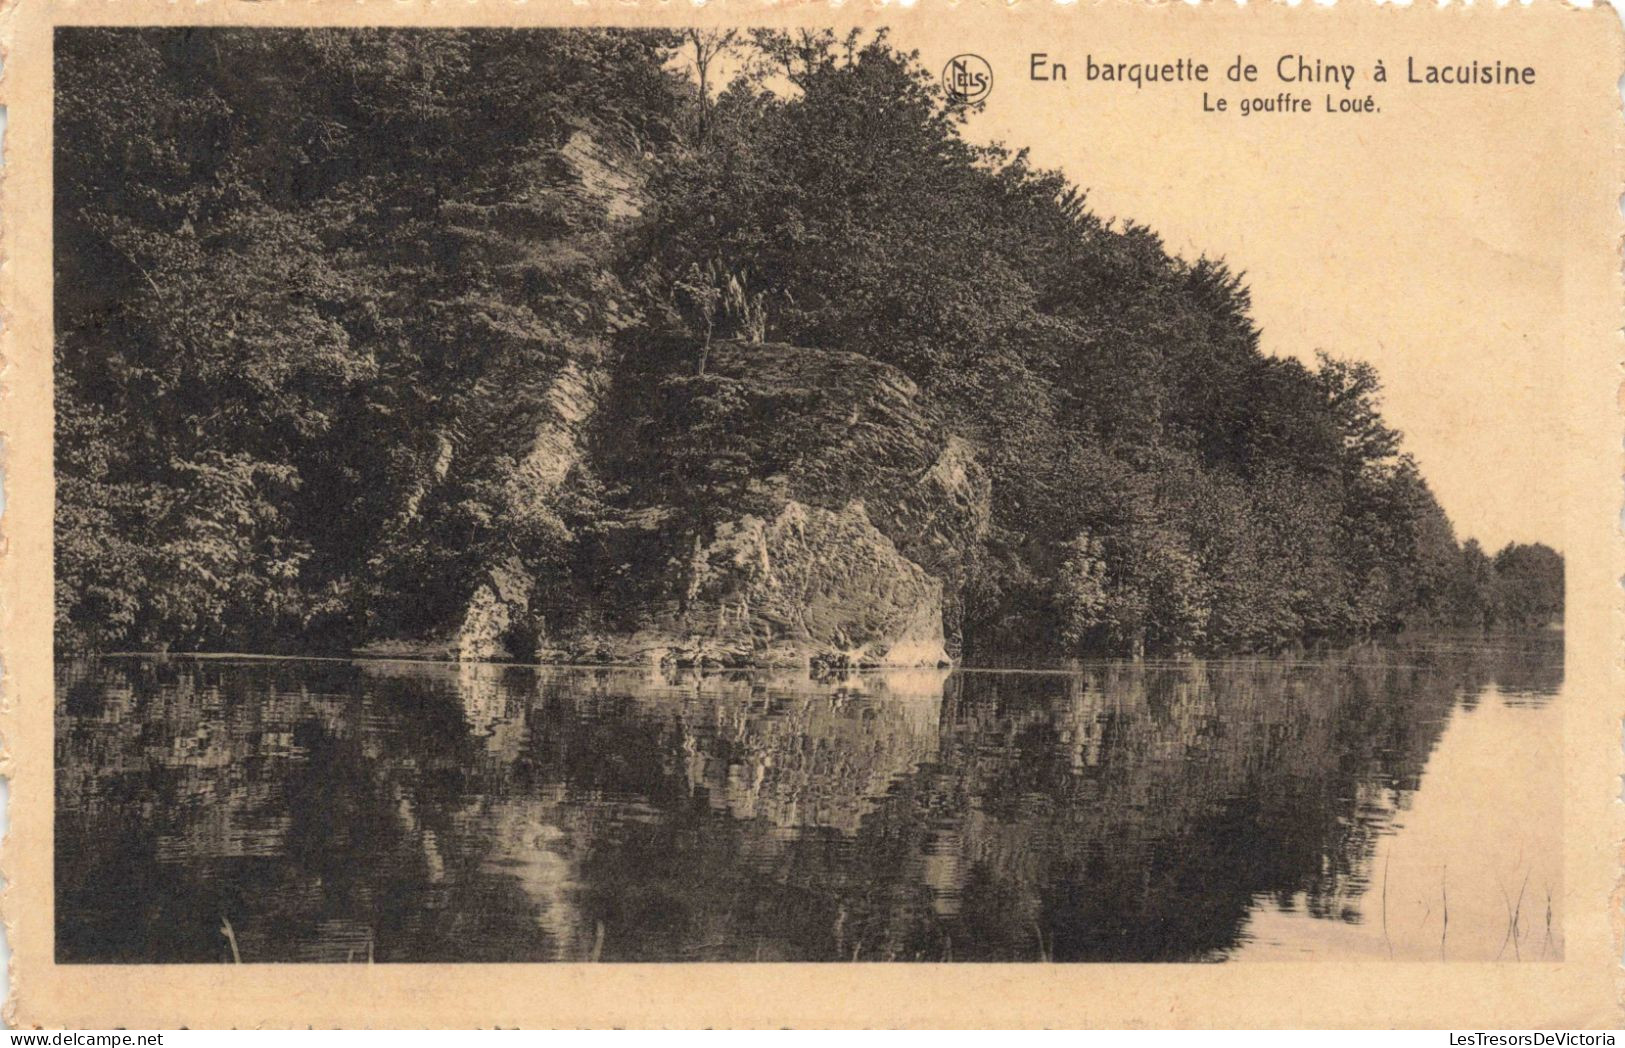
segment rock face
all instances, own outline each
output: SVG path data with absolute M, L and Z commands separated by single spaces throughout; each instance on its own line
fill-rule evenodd
M 610 264 L 647 207 L 647 166 L 638 149 L 609 130 L 584 125 L 568 133 L 554 150 L 541 152 L 526 168 L 533 187 L 523 205 L 549 217 L 537 230 L 509 230 L 508 248 L 531 251 L 557 270 L 557 285 L 536 308 L 558 346 L 550 366 L 515 374 L 498 363 L 476 382 L 480 395 L 462 418 L 428 436 L 423 468 L 380 543 L 383 560 L 395 549 L 416 545 L 448 480 L 470 470 L 500 474 L 506 502 L 539 527 L 563 531 L 556 507 L 562 485 L 584 459 L 590 426 L 612 385 L 616 333 L 638 320 L 627 304 L 631 298 Z M 471 660 L 528 659 L 533 653 L 513 640 L 536 626 L 529 606 L 536 586 L 535 567 L 519 556 L 503 554 L 480 566 L 449 593 L 435 592 L 432 617 L 438 624 L 415 635 L 374 638 L 363 651 Z M 506 432 L 513 401 L 525 400 L 528 424 L 527 438 L 492 447 L 492 434 Z M 511 462 L 498 471 L 488 466 L 498 456 Z
M 627 323 L 618 303 L 627 296 L 617 280 L 605 273 L 595 281 L 603 314 L 598 324 L 579 331 L 570 352 L 544 389 L 530 441 L 507 482 L 509 502 L 546 519 L 555 519 L 553 504 L 560 487 L 583 458 L 589 426 L 613 382 L 610 366 L 612 334 Z M 614 147 L 609 137 L 584 128 L 571 133 L 557 154 L 565 173 L 559 193 L 562 206 L 575 213 L 574 236 L 564 238 L 564 248 L 590 258 L 606 258 L 614 252 L 615 237 L 639 218 L 647 205 L 644 173 L 627 149 Z M 495 660 L 529 656 L 531 652 L 512 650 L 511 637 L 520 626 L 536 627 L 530 604 L 536 582 L 528 565 L 511 556 L 492 566 L 473 591 L 451 645 L 457 659 Z
M 607 371 L 596 359 L 589 368 L 569 360 L 547 388 L 542 412 L 528 450 L 508 480 L 510 501 L 548 515 L 558 488 L 581 459 L 586 426 L 600 404 L 609 381 Z M 536 583 L 526 565 L 513 556 L 494 564 L 473 591 L 451 644 L 456 658 L 466 660 L 503 660 L 527 654 L 510 650 L 509 637 L 516 628 L 530 619 L 530 600 Z
M 790 500 L 771 520 L 751 514 L 718 526 L 710 543 L 698 547 L 682 573 L 687 585 L 685 599 L 652 612 L 636 631 L 624 633 L 585 633 L 537 652 L 542 661 L 656 662 L 682 666 L 763 666 L 804 665 L 827 669 L 879 665 L 934 666 L 951 662 L 943 641 L 942 583 L 897 551 L 896 545 L 872 524 L 861 501 L 835 511 Z
M 862 502 L 853 501 L 837 512 L 789 501 L 771 521 L 753 516 L 719 527 L 713 543 L 699 551 L 689 569 L 689 595 L 684 623 L 695 634 L 708 635 L 708 644 L 754 659 L 784 651 L 822 661 L 859 664 L 932 664 L 949 661 L 942 642 L 942 584 L 896 550 L 896 546 L 871 523 Z
M 673 665 L 934 666 L 952 661 L 965 551 L 988 529 L 989 485 L 971 447 L 923 409 L 919 389 L 897 370 L 857 354 L 775 344 L 723 343 L 713 347 L 705 375 L 694 375 L 679 346 L 675 362 L 646 347 L 637 357 L 644 368 L 622 368 L 592 447 L 594 467 L 617 484 L 617 527 L 581 562 L 594 579 L 586 613 L 557 614 L 561 601 L 544 580 L 531 601 L 542 621 L 535 657 L 544 661 L 664 662 Z
M 967 554 L 989 527 L 989 484 L 970 443 L 948 431 L 903 372 L 861 354 L 779 344 L 714 343 L 700 366 L 699 347 L 679 341 L 627 345 L 626 291 L 612 272 L 615 239 L 637 224 L 647 205 L 639 159 L 604 135 L 585 128 L 568 135 L 551 160 L 538 166 L 538 191 L 570 217 L 550 250 L 597 274 L 584 278 L 591 291 L 561 324 L 568 333 L 553 364 L 521 374 L 482 377 L 473 417 L 428 435 L 422 477 L 399 512 L 392 542 L 409 547 L 442 488 L 467 475 L 496 476 L 511 526 L 529 538 L 470 559 L 445 609 L 425 614 L 420 637 L 374 642 L 368 650 L 480 661 L 661 663 L 679 666 L 937 666 L 957 653 L 959 596 Z M 504 403 L 519 399 L 529 406 L 525 434 L 493 445 Z M 536 534 L 555 538 L 538 555 Z
M 596 382 L 564 368 L 550 390 L 547 417 L 513 476 L 519 501 L 545 515 L 576 468 L 594 474 L 613 495 L 591 529 L 580 529 L 568 570 L 508 557 L 482 567 L 452 639 L 437 651 L 460 659 L 663 664 L 678 666 L 938 666 L 953 661 L 964 552 L 988 530 L 989 487 L 973 448 L 921 408 L 919 390 L 898 371 L 863 356 L 795 346 L 724 343 L 713 347 L 706 375 L 691 374 L 684 347 L 633 347 Z
M 828 669 L 868 666 L 934 666 L 952 663 L 964 552 L 988 530 L 989 486 L 972 447 L 922 409 L 918 388 L 897 370 L 862 356 L 790 346 L 723 343 L 713 347 L 708 374 L 691 375 L 682 348 L 645 349 L 595 382 L 566 367 L 555 381 L 546 419 L 515 474 L 523 500 L 545 513 L 575 467 L 590 470 L 616 493 L 591 539 L 581 536 L 568 572 L 511 558 L 484 567 L 446 653 L 460 659 L 663 664 L 678 666 L 798 666 Z
M 529 604 L 534 582 L 521 563 L 510 559 L 491 568 L 486 579 L 479 584 L 471 597 L 456 635 L 454 655 L 461 660 L 486 661 L 504 660 L 513 657 L 507 646 L 507 638 L 529 611 Z

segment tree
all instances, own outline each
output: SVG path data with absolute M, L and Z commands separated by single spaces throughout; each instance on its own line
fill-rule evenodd
M 697 82 L 697 137 L 702 143 L 708 135 L 708 120 L 711 108 L 711 74 L 714 63 L 736 52 L 741 37 L 738 29 L 716 30 L 690 28 L 683 33 L 684 39 L 691 49 Z
M 1506 625 L 1521 628 L 1542 627 L 1561 622 L 1564 605 L 1564 566 L 1562 556 L 1551 548 L 1539 543 L 1529 545 L 1510 543 L 1495 555 L 1493 562 L 1495 577 L 1494 604 L 1498 621 Z

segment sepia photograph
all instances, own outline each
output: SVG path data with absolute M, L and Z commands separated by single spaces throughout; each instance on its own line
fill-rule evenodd
M 1618 639 L 1617 601 L 1574 610 L 1575 558 L 1618 554 L 1617 529 L 1575 485 L 1586 461 L 1619 462 L 1618 371 L 1572 365 L 1593 331 L 1618 331 L 1617 211 L 1584 217 L 1558 166 L 1605 203 L 1618 188 L 1616 127 L 1581 145 L 1578 76 L 1559 71 L 1560 33 L 1520 37 L 1471 18 L 1453 45 L 1297 41 L 1284 8 L 1239 44 L 1155 32 L 989 35 L 908 15 L 756 17 L 737 10 L 521 24 L 233 24 L 232 17 L 49 25 L 48 296 L 31 303 L 48 318 L 47 542 L 29 546 L 52 667 L 20 699 L 50 706 L 50 738 L 25 739 L 49 768 L 44 935 L 16 946 L 58 978 L 163 980 L 189 969 L 343 973 L 351 968 L 670 971 L 701 964 L 820 977 L 828 969 L 1022 972 L 1148 964 L 1279 983 L 1271 963 L 1356 970 L 1374 987 L 1426 969 L 1477 986 L 1562 976 L 1618 923 L 1574 865 L 1576 815 L 1574 745 L 1618 765 L 1618 737 L 1575 718 L 1619 708 L 1611 661 L 1572 642 L 1576 627 Z M 1497 165 L 1546 148 L 1552 175 Z
M 1561 866 L 1550 854 L 1559 794 L 1532 781 L 1562 722 L 1564 566 L 1556 535 L 1485 545 L 1446 513 L 1382 407 L 1380 372 L 1358 357 L 1264 353 L 1247 279 L 1218 256 L 1181 257 L 1149 227 L 1102 217 L 1068 175 L 967 136 L 965 102 L 884 32 L 96 29 L 57 33 L 56 336 L 57 941 L 58 961 L 1170 961 L 1359 955 L 1413 959 L 1561 959 Z M 1490 851 L 1510 828 L 1528 847 L 1501 865 L 1448 859 Z M 1475 782 L 1470 765 L 1488 752 L 1513 773 Z

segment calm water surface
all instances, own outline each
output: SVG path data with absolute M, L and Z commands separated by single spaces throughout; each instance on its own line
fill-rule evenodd
M 1561 958 L 1561 635 L 1364 647 L 1328 657 L 1141 664 L 1091 663 L 1056 672 L 907 671 L 816 682 L 796 674 L 707 675 L 388 662 L 110 657 L 60 662 L 57 677 L 57 957 L 64 962 L 230 962 L 229 925 L 242 961 L 1166 961 L 1324 958 L 1550 960 Z

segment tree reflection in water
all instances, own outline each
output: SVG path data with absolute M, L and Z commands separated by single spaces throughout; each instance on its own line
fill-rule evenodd
M 1050 672 L 906 671 L 815 682 L 797 674 L 713 675 L 387 662 L 110 657 L 61 663 L 58 672 L 57 956 L 63 962 L 219 962 L 231 956 L 218 928 L 229 918 L 245 961 L 668 961 L 672 960 L 1187 961 L 1230 956 L 1285 911 L 1326 926 L 1369 928 L 1376 919 L 1373 856 L 1414 801 L 1445 729 L 1479 701 L 1541 711 L 1562 686 L 1561 635 L 1363 647 L 1326 657 L 1156 664 L 1090 663 Z M 1560 842 L 1558 812 L 1528 811 L 1515 824 Z M 1549 884 L 1535 884 L 1527 926 L 1544 921 Z M 1308 952 L 1340 957 L 1335 934 Z M 1475 871 L 1449 874 L 1465 896 Z

